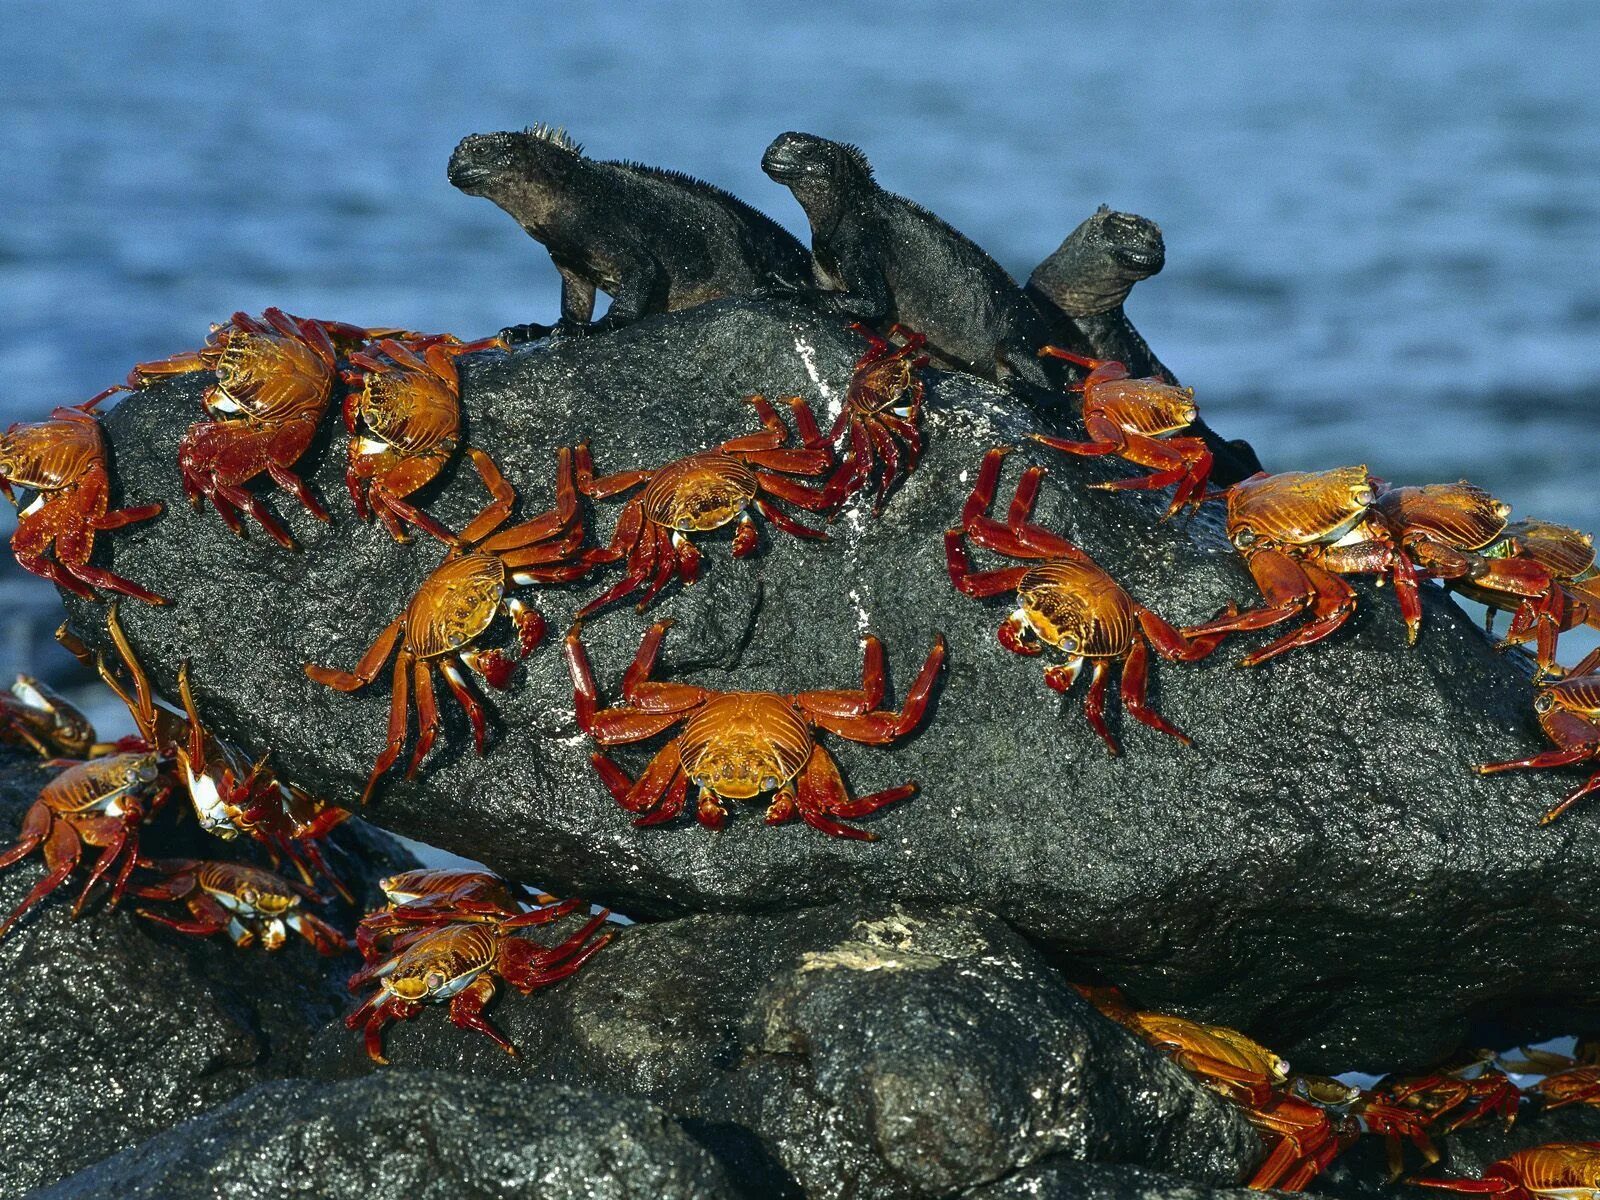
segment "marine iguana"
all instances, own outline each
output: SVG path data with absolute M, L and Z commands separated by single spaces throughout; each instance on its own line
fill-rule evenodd
M 967 237 L 922 207 L 879 186 L 868 161 L 859 148 L 803 133 L 786 132 L 773 141 L 761 159 L 765 173 L 790 189 L 808 216 L 813 236 L 811 268 L 823 308 L 878 326 L 898 322 L 925 335 L 929 349 L 946 362 L 994 381 L 1009 374 L 1052 394 L 1060 404 L 1060 379 L 1036 357 L 1038 348 L 1062 336 L 1063 325 L 1034 303 L 999 264 Z
M 1039 304 L 1061 310 L 1078 334 L 1077 345 L 1067 346 L 1090 357 L 1121 361 L 1134 377 L 1157 377 L 1176 384 L 1178 379 L 1160 362 L 1124 311 L 1125 300 L 1136 283 L 1160 272 L 1165 262 L 1164 240 L 1159 226 L 1146 218 L 1101 207 L 1081 224 L 1031 273 L 1025 290 Z M 1228 485 L 1261 470 L 1260 460 L 1245 440 L 1222 440 L 1200 419 L 1192 429 L 1207 442 L 1216 457 L 1214 479 Z
M 548 250 L 561 279 L 561 332 L 609 331 L 649 314 L 687 309 L 717 298 L 809 288 L 809 256 L 804 247 L 776 222 L 719 188 L 683 173 L 628 162 L 591 160 L 564 131 L 540 125 L 521 131 L 469 135 L 458 144 L 449 161 L 448 178 L 461 191 L 492 200 Z M 547 325 L 523 325 L 502 331 L 509 340 L 526 340 L 551 330 Z M 591 325 L 596 289 L 609 294 L 613 301 L 605 316 Z

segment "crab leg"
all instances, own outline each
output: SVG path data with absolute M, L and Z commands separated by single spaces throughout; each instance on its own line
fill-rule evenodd
M 964 594 L 982 599 L 1015 590 L 1031 569 L 1027 567 L 1002 568 L 983 572 L 972 572 L 963 541 L 964 531 L 958 528 L 945 531 L 947 569 L 954 586 Z
M 491 498 L 491 503 L 462 530 L 460 541 L 471 542 L 481 538 L 496 529 L 508 519 L 515 503 L 515 491 L 498 469 L 489 455 L 475 447 L 467 452 Z M 562 475 L 558 456 L 558 498 Z
M 1110 732 L 1104 719 L 1106 690 L 1110 665 L 1104 660 L 1096 660 L 1093 665 L 1090 683 L 1083 707 L 1087 722 L 1098 736 L 1103 740 L 1112 756 L 1120 754 L 1120 747 Z
M 794 697 L 795 702 L 810 713 L 824 713 L 840 717 L 858 717 L 877 709 L 883 700 L 886 686 L 884 649 L 880 639 L 869 634 L 864 640 L 863 671 L 862 689 L 856 690 L 823 690 L 801 692 Z
M 81 857 L 81 843 L 75 831 L 64 821 L 53 821 L 47 831 L 29 831 L 25 822 L 23 838 L 33 837 L 33 845 L 42 844 L 47 873 L 39 880 L 0 926 L 0 939 L 4 936 L 26 912 L 63 883 L 77 866 Z M 50 822 L 49 809 L 44 809 L 44 820 Z M 42 810 L 42 803 L 34 806 Z
M 587 443 L 583 443 L 574 448 L 578 489 L 586 496 L 596 499 L 604 499 L 628 490 L 648 480 L 654 472 L 647 470 L 637 470 L 598 477 L 594 476 L 591 451 Z
M 505 1035 L 484 1017 L 484 1010 L 495 994 L 494 982 L 486 975 L 481 975 L 450 1000 L 448 1011 L 450 1022 L 459 1028 L 477 1031 L 487 1036 L 514 1058 L 517 1053 L 516 1048 Z
M 852 799 L 833 759 L 821 745 L 815 745 L 797 780 L 796 807 L 804 823 L 832 836 L 863 841 L 876 841 L 878 836 L 870 831 L 843 824 L 836 817 L 849 819 L 864 816 L 886 805 L 915 794 L 918 785 L 912 782 L 858 799 Z M 769 823 L 775 823 L 769 814 Z
M 306 675 L 314 681 L 342 692 L 351 692 L 367 685 L 373 681 L 392 652 L 402 633 L 404 618 L 403 614 L 389 624 L 378 636 L 351 672 L 308 664 L 304 668 Z
M 72 917 L 80 915 L 95 888 L 121 859 L 126 851 L 130 852 L 117 877 L 119 881 L 128 873 L 130 863 L 137 858 L 137 833 L 121 820 L 107 817 L 80 821 L 79 835 L 80 839 L 103 847 L 72 910 Z M 114 907 L 121 893 L 114 883 L 113 895 L 108 907 Z M 134 847 L 128 846 L 131 839 Z
M 385 747 L 376 760 L 361 797 L 363 806 L 369 802 L 381 776 L 391 768 L 402 751 L 408 730 L 409 718 L 408 684 L 413 655 L 403 648 L 396 657 L 393 672 L 392 694 Z
M 486 741 L 486 729 L 484 709 L 469 687 L 455 662 L 449 656 L 440 659 L 440 668 L 454 697 L 467 716 L 472 729 L 476 751 L 481 756 L 484 752 Z
M 930 701 L 933 686 L 945 657 L 946 649 L 942 635 L 935 634 L 935 643 L 907 694 L 903 708 L 899 713 L 889 710 L 869 712 L 860 716 L 837 716 L 824 711 L 808 711 L 808 715 L 818 726 L 849 740 L 872 745 L 885 745 L 909 734 L 921 724 Z
M 1142 641 L 1136 639 L 1123 663 L 1120 694 L 1124 709 L 1143 724 L 1176 739 L 1186 746 L 1191 744 L 1190 738 L 1159 715 L 1147 702 L 1148 650 Z
M 800 523 L 784 513 L 759 493 L 754 499 L 754 504 L 762 516 L 778 528 L 795 537 L 811 540 L 828 540 L 828 535 L 825 531 L 812 528 Z
M 411 758 L 406 773 L 406 779 L 413 779 L 423 760 L 431 749 L 439 731 L 440 721 L 432 680 L 431 671 L 427 660 L 418 658 L 414 664 L 413 677 L 418 716 L 418 731 Z
M 673 779 L 672 783 L 654 811 L 635 819 L 633 825 L 645 827 L 663 824 L 677 817 L 685 807 L 689 783 L 688 777 L 680 770 Z

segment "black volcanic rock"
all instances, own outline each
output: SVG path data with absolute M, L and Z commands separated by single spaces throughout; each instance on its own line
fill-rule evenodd
M 1156 705 L 1197 739 L 1192 749 L 1122 718 L 1123 758 L 1111 759 L 1083 721 L 1081 691 L 1063 701 L 1044 687 L 1040 664 L 1005 653 L 993 636 L 1006 604 L 969 601 L 947 582 L 941 546 L 986 447 L 1022 443 L 1032 418 L 1010 393 L 968 377 L 932 375 L 926 459 L 876 521 L 858 501 L 816 546 L 768 529 L 759 555 L 732 561 L 726 539 L 705 538 L 706 577 L 640 616 L 625 607 L 589 622 L 584 635 L 608 699 L 650 618 L 675 616 L 661 669 L 716 688 L 850 687 L 860 674 L 862 631 L 885 636 L 896 701 L 940 630 L 950 645 L 947 673 L 925 729 L 890 750 L 830 742 L 861 793 L 919 778 L 923 792 L 868 819 L 876 844 L 832 840 L 800 825 L 770 829 L 745 805 L 715 837 L 688 822 L 637 830 L 593 777 L 554 635 L 498 696 L 489 755 L 474 756 L 464 720 L 445 697 L 445 736 L 415 783 L 386 782 L 367 815 L 389 828 L 567 893 L 583 893 L 643 919 L 700 911 L 776 911 L 861 896 L 951 898 L 995 912 L 1085 971 L 1124 985 L 1138 1003 L 1246 1028 L 1307 1070 L 1416 1067 L 1458 1042 L 1468 1018 L 1591 997 L 1600 930 L 1591 919 L 1600 885 L 1600 812 L 1581 810 L 1545 829 L 1535 819 L 1566 784 L 1560 776 L 1476 778 L 1467 764 L 1540 749 L 1527 676 L 1431 587 L 1421 644 L 1408 649 L 1391 594 L 1358 581 L 1362 609 L 1346 633 L 1259 670 L 1236 671 L 1237 645 L 1196 666 L 1156 665 Z M 126 398 L 105 422 L 129 493 L 167 502 L 166 516 L 106 539 L 115 569 L 178 599 L 169 609 L 125 605 L 125 627 L 165 690 L 185 655 L 206 717 L 293 776 L 334 796 L 355 796 L 384 740 L 389 675 L 357 695 L 339 695 L 304 678 L 304 662 L 350 667 L 442 556 L 435 544 L 402 545 L 354 519 L 342 491 L 343 432 L 333 430 L 303 465 L 335 515 L 327 527 L 273 497 L 305 549 L 289 554 L 258 534 L 243 542 L 183 504 L 174 457 L 203 381 L 191 378 Z M 611 334 L 467 361 L 464 392 L 471 443 L 492 449 L 532 515 L 549 505 L 555 447 L 589 436 L 600 472 L 652 465 L 757 427 L 745 396 L 803 394 L 823 416 L 840 400 L 860 344 L 845 328 L 797 307 L 720 301 Z M 1228 598 L 1254 602 L 1253 583 L 1217 534 L 1216 516 L 1159 524 L 1162 499 L 1084 491 L 1122 468 L 1023 449 L 1008 461 L 1004 495 L 1029 460 L 1049 465 L 1038 516 L 1082 545 L 1137 598 L 1177 623 L 1207 618 Z M 475 477 L 456 468 L 431 508 L 456 527 L 484 502 Z M 554 632 L 614 574 L 535 595 Z M 77 631 L 103 640 L 102 609 L 70 603 Z M 597 532 L 608 537 L 619 504 L 595 505 Z M 636 771 L 647 754 L 630 748 L 616 757 Z
M 295 937 L 280 952 L 242 951 L 223 939 L 201 940 L 166 930 L 136 916 L 130 905 L 111 913 L 96 905 L 75 922 L 68 916 L 82 876 L 45 900 L 0 942 L 0 1094 L 7 1098 L 0 1111 L 0 1198 L 23 1195 L 236 1095 L 258 1082 L 299 1072 L 310 1035 L 347 1006 L 341 982 L 353 968 L 353 958 L 322 958 Z M 10 846 L 47 773 L 14 751 L 0 747 L 0 846 Z M 36 854 L 0 874 L 0 912 L 9 912 L 44 872 Z M 359 842 L 371 860 L 371 877 L 352 870 L 351 882 L 364 881 L 410 861 L 387 837 L 367 830 Z
M 1050 1158 L 1143 1162 L 1212 1182 L 1234 1183 L 1262 1157 L 1261 1142 L 1237 1111 L 1085 1003 L 1025 941 L 992 916 L 942 904 L 841 905 L 777 916 L 701 916 L 628 929 L 572 979 L 528 997 L 507 996 L 491 1013 L 520 1049 L 513 1060 L 480 1034 L 455 1028 L 437 1010 L 391 1027 L 385 1043 L 392 1070 L 446 1068 L 495 1077 L 515 1074 L 646 1097 L 680 1117 L 752 1196 L 943 1198 Z M 337 1026 L 324 1030 L 313 1052 L 313 1071 L 336 1076 L 371 1071 L 358 1037 Z
M 232 1102 L 66 1180 L 42 1195 L 41 1200 L 263 1200 L 296 1197 L 324 1200 L 501 1200 L 728 1200 L 734 1195 L 717 1165 L 669 1119 L 645 1102 L 501 1080 L 479 1080 L 441 1072 L 397 1072 L 344 1083 L 279 1082 L 263 1084 Z
M 1214 1188 L 1141 1167 L 1124 1165 L 1052 1162 L 1020 1173 L 1001 1181 L 962 1193 L 962 1200 L 1251 1200 L 1265 1193 L 1238 1188 Z

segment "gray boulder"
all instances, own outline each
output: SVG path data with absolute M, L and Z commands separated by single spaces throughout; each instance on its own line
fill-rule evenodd
M 473 1079 L 441 1072 L 396 1072 L 343 1083 L 280 1082 L 264 1084 L 231 1102 L 65 1181 L 41 1195 L 41 1200 L 243 1200 L 568 1200 L 721 1200 L 733 1196 L 719 1167 L 666 1116 L 645 1102 L 556 1087 L 539 1088 L 515 1081 Z
M 524 998 L 509 994 L 491 1014 L 520 1049 L 513 1060 L 480 1034 L 454 1028 L 436 1011 L 390 1027 L 384 1046 L 394 1069 L 447 1067 L 487 1076 L 521 1075 L 644 1096 L 674 1113 L 727 1164 L 749 1195 L 824 1197 L 945 1197 L 1052 1157 L 1150 1163 L 1199 1179 L 1232 1183 L 1261 1158 L 1261 1142 L 1237 1112 L 1080 999 L 1025 941 L 992 916 L 939 904 L 838 905 L 779 916 L 700 916 L 629 929 L 572 979 Z M 318 1039 L 313 1070 L 336 1077 L 372 1070 L 357 1037 L 336 1025 Z
M 1420 1066 L 1459 1042 L 1468 1016 L 1588 997 L 1600 932 L 1587 918 L 1600 887 L 1600 814 L 1583 811 L 1542 830 L 1535 820 L 1564 784 L 1558 777 L 1474 777 L 1467 764 L 1540 748 L 1526 673 L 1431 588 L 1421 644 L 1408 649 L 1391 594 L 1358 582 L 1362 610 L 1344 635 L 1255 671 L 1234 670 L 1237 645 L 1196 666 L 1156 665 L 1153 697 L 1160 710 L 1196 738 L 1192 749 L 1123 718 L 1124 757 L 1111 759 L 1083 721 L 1081 691 L 1063 701 L 1043 685 L 1041 665 L 1006 653 L 993 636 L 1006 604 L 972 602 L 948 584 L 941 547 L 988 446 L 1021 444 L 1033 420 L 1011 393 L 965 376 L 931 377 L 927 458 L 875 521 L 859 498 L 818 545 L 767 528 L 761 553 L 735 562 L 724 538 L 705 538 L 706 577 L 640 616 L 627 607 L 592 620 L 584 633 L 607 699 L 651 618 L 673 616 L 662 671 L 724 690 L 843 687 L 860 678 L 862 631 L 885 637 L 896 702 L 940 630 L 949 640 L 948 670 L 926 728 L 890 750 L 829 742 L 860 793 L 917 778 L 923 791 L 869 819 L 876 843 L 835 840 L 799 825 L 770 829 L 746 806 L 715 837 L 690 823 L 635 829 L 593 776 L 556 640 L 573 612 L 616 576 L 533 595 L 554 632 L 493 704 L 493 745 L 480 759 L 447 695 L 442 742 L 415 783 L 387 780 L 367 815 L 386 827 L 568 893 L 586 894 L 642 919 L 702 911 L 776 911 L 858 897 L 951 898 L 994 912 L 1084 970 L 1122 984 L 1138 1003 L 1246 1028 L 1307 1070 Z M 335 514 L 327 527 L 273 496 L 304 548 L 289 554 L 259 534 L 242 541 L 183 504 L 174 457 L 203 380 L 159 385 L 118 404 L 106 423 L 128 494 L 166 501 L 167 516 L 106 539 L 116 569 L 179 600 L 165 610 L 125 605 L 125 626 L 165 691 L 185 655 L 207 718 L 302 781 L 336 796 L 356 796 L 384 740 L 389 675 L 358 694 L 338 695 L 303 676 L 305 662 L 350 667 L 442 556 L 435 544 L 402 545 L 354 519 L 342 490 L 343 432 L 333 430 L 302 466 Z M 756 428 L 746 395 L 804 395 L 822 416 L 840 400 L 861 344 L 840 325 L 797 307 L 721 301 L 602 337 L 557 342 L 464 365 L 470 442 L 490 450 L 521 492 L 524 515 L 548 507 L 555 447 L 589 437 L 600 472 L 649 466 Z M 1255 602 L 1253 583 L 1218 535 L 1217 516 L 1160 524 L 1161 500 L 1085 491 L 1122 468 L 1025 449 L 1009 459 L 1002 499 L 1027 461 L 1051 468 L 1037 515 L 1081 544 L 1136 597 L 1177 624 L 1207 618 L 1227 599 Z M 475 476 L 458 468 L 425 501 L 455 527 L 484 503 Z M 104 639 L 101 608 L 71 601 L 73 625 L 86 639 Z M 597 534 L 608 538 L 619 504 L 593 506 Z M 627 748 L 616 757 L 638 771 L 648 754 Z
M 347 1007 L 341 983 L 353 967 L 352 958 L 322 958 L 296 938 L 279 952 L 242 951 L 221 939 L 200 940 L 172 932 L 136 916 L 129 905 L 114 913 L 93 906 L 76 922 L 68 915 L 82 877 L 44 901 L 0 942 L 0 1094 L 8 1098 L 0 1108 L 0 1197 L 21 1196 L 268 1080 L 300 1072 L 311 1034 Z M 0 747 L 0 846 L 9 846 L 47 774 L 18 753 Z M 0 873 L 0 911 L 9 913 L 44 872 L 37 854 Z M 389 838 L 366 831 L 361 843 L 373 874 L 409 862 Z

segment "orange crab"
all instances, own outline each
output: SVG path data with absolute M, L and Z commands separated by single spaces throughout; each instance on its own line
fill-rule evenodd
M 1523 550 L 1507 523 L 1511 507 L 1466 480 L 1455 483 L 1381 488 L 1375 498 L 1375 511 L 1387 525 L 1396 547 L 1395 589 L 1410 640 L 1415 642 L 1423 613 L 1417 587 L 1419 573 L 1440 580 L 1459 591 L 1494 608 L 1514 609 L 1513 639 L 1537 638 L 1540 674 L 1555 673 L 1556 640 L 1560 632 L 1583 619 L 1583 611 L 1574 619 L 1570 595 L 1551 566 Z M 1570 552 L 1566 546 L 1554 547 L 1547 536 L 1529 539 L 1551 558 Z
M 140 906 L 136 911 L 142 916 L 187 934 L 206 937 L 225 932 L 240 949 L 257 943 L 272 952 L 283 947 L 289 930 L 295 931 L 322 955 L 340 954 L 350 947 L 342 934 L 305 909 L 305 902 L 320 899 L 315 891 L 273 873 L 240 863 L 189 859 L 149 860 L 140 867 L 156 877 L 153 881 L 136 883 L 129 889 L 140 899 L 182 903 L 190 914 L 187 920 Z
M 525 995 L 573 974 L 615 936 L 610 932 L 593 937 L 610 915 L 602 910 L 558 946 L 548 947 L 516 935 L 516 930 L 546 918 L 539 912 L 502 920 L 447 924 L 426 930 L 383 961 L 364 968 L 358 978 L 378 981 L 380 989 L 345 1019 L 348 1029 L 364 1028 L 365 1047 L 373 1062 L 387 1063 L 382 1051 L 383 1031 L 388 1022 L 413 1018 L 425 1005 L 449 1002 L 449 1018 L 456 1027 L 480 1031 L 514 1057 L 517 1049 L 484 1015 L 495 994 L 495 975 Z
M 883 646 L 875 637 L 866 637 L 860 690 L 810 691 L 788 695 L 760 692 L 720 692 L 683 683 L 653 681 L 649 678 L 669 621 L 660 621 L 649 629 L 622 681 L 623 706 L 601 709 L 596 684 L 575 624 L 565 639 L 566 660 L 574 683 L 577 724 L 603 747 L 637 743 L 681 724 L 683 730 L 654 756 L 635 782 L 601 752 L 592 756 L 596 771 L 619 805 L 639 815 L 635 825 L 658 825 L 683 811 L 691 783 L 698 791 L 694 816 L 706 829 L 719 829 L 727 818 L 726 801 L 745 801 L 770 792 L 766 824 L 784 823 L 798 815 L 809 826 L 836 837 L 875 841 L 873 833 L 844 823 L 914 794 L 915 782 L 861 797 L 852 797 L 833 758 L 814 737 L 817 727 L 858 743 L 883 747 L 911 734 L 921 724 L 946 651 L 942 636 L 938 635 L 899 712 L 882 709 L 886 682 Z
M 1285 1086 L 1290 1077 L 1288 1064 L 1276 1054 L 1236 1030 L 1161 1014 L 1134 1012 L 1122 1022 L 1204 1082 L 1209 1088 L 1239 1105 L 1253 1125 L 1274 1139 L 1270 1153 L 1247 1185 L 1253 1189 L 1301 1190 L 1353 1141 L 1357 1131 L 1349 1121 L 1335 1121 L 1324 1107 L 1288 1093 Z
M 374 953 L 405 935 L 414 935 L 431 926 L 445 923 L 503 919 L 527 913 L 529 902 L 538 907 L 548 922 L 573 911 L 580 903 L 575 900 L 560 902 L 542 892 L 528 897 L 525 890 L 488 871 L 455 869 L 419 869 L 399 873 L 380 880 L 380 887 L 389 903 L 365 915 L 357 927 L 356 944 L 363 957 L 371 961 Z
M 1083 551 L 1065 538 L 1028 521 L 1045 471 L 1033 465 L 1021 477 L 1004 523 L 989 516 L 1006 450 L 998 447 L 984 455 L 975 486 L 963 509 L 962 526 L 945 532 L 947 564 L 952 583 L 965 594 L 982 599 L 1014 591 L 1020 603 L 999 628 L 999 641 L 1015 654 L 1038 655 L 1047 645 L 1068 654 L 1068 662 L 1045 668 L 1046 685 L 1062 693 L 1069 691 L 1087 660 L 1094 664 L 1084 711 L 1089 724 L 1114 756 L 1121 751 L 1104 720 L 1105 692 L 1112 663 L 1122 666 L 1121 698 L 1126 711 L 1142 723 L 1187 745 L 1191 739 L 1149 707 L 1147 699 L 1149 648 L 1171 661 L 1196 661 L 1213 651 L 1222 635 L 1187 638 L 1154 613 L 1136 602 Z M 965 538 L 1006 557 L 1028 560 L 1032 565 L 973 572 L 963 542 Z
M 128 380 L 135 388 L 166 375 L 204 370 L 215 372 L 215 381 L 202 396 L 209 419 L 192 425 L 179 444 L 179 463 L 185 492 L 196 509 L 208 498 L 230 531 L 244 535 L 241 512 L 246 512 L 274 539 L 291 550 L 296 545 L 284 526 L 243 485 L 265 471 L 276 485 L 291 493 L 315 519 L 327 522 L 328 513 L 292 468 L 309 447 L 329 406 L 336 374 L 336 349 L 325 322 L 292 317 L 277 308 L 268 308 L 259 319 L 237 312 L 227 324 L 215 327 L 204 349 L 136 365 Z
M 895 323 L 888 335 L 903 338 L 899 347 L 858 322 L 850 328 L 867 339 L 870 346 L 856 363 L 841 412 L 825 439 L 832 444 L 847 436 L 848 448 L 838 470 L 829 479 L 824 490 L 835 507 L 869 485 L 876 474 L 878 485 L 872 512 L 879 514 L 893 486 L 915 469 L 923 448 L 920 420 L 926 389 L 916 372 L 929 363 L 924 335 Z
M 1527 518 L 1507 525 L 1502 538 L 1482 552 L 1487 557 L 1529 559 L 1547 569 L 1554 583 L 1553 595 L 1531 600 L 1476 586 L 1471 580 L 1452 582 L 1450 586 L 1464 595 L 1486 605 L 1485 627 L 1492 635 L 1495 611 L 1508 608 L 1514 613 L 1506 638 L 1499 644 L 1503 647 L 1535 641 L 1540 676 L 1563 674 L 1555 665 L 1555 643 L 1560 634 L 1583 623 L 1600 628 L 1600 578 L 1595 571 L 1595 551 L 1592 536 L 1562 524 Z
M 543 639 L 544 618 L 509 591 L 515 587 L 575 580 L 612 556 L 605 550 L 581 550 L 585 534 L 573 481 L 571 451 L 558 452 L 555 507 L 544 515 L 504 528 L 516 498 L 513 488 L 489 465 L 486 480 L 494 499 L 464 530 L 439 567 L 419 587 L 403 611 L 379 635 L 351 672 L 307 664 L 305 671 L 312 680 L 345 693 L 370 685 L 391 656 L 396 657 L 386 745 L 376 760 L 361 800 L 365 803 L 401 753 L 408 733 L 410 689 L 414 684 L 419 729 L 406 777 L 412 779 L 437 738 L 440 722 L 433 685 L 433 670 L 438 669 L 471 722 L 477 752 L 483 754 L 486 742 L 485 711 L 468 686 L 459 663 L 476 671 L 492 688 L 507 688 L 513 667 Z M 514 652 L 473 648 L 502 612 L 515 628 L 517 643 Z
M 1494 1195 L 1507 1200 L 1578 1200 L 1600 1194 L 1600 1142 L 1552 1143 L 1519 1151 L 1486 1166 L 1481 1179 L 1447 1179 L 1413 1178 L 1411 1182 L 1424 1186 L 1464 1193 Z
M 1035 441 L 1061 451 L 1084 457 L 1114 456 L 1152 470 L 1152 474 L 1089 485 L 1102 490 L 1154 490 L 1177 484 L 1166 518 L 1188 505 L 1196 508 L 1209 498 L 1207 489 L 1213 465 L 1213 453 L 1198 436 L 1172 436 L 1191 426 L 1198 416 L 1191 389 L 1156 378 L 1133 379 L 1123 362 L 1086 357 L 1054 346 L 1044 346 L 1039 355 L 1067 360 L 1090 371 L 1084 380 L 1070 388 L 1082 392 L 1082 418 L 1090 441 L 1077 441 L 1039 434 L 1030 435 Z
M 93 408 L 117 389 L 110 389 L 78 406 L 56 408 L 48 421 L 13 424 L 0 437 L 0 493 L 16 503 L 15 488 L 33 491 L 33 501 L 21 507 L 10 545 L 20 566 L 88 600 L 98 599 L 96 588 L 131 596 L 151 604 L 165 604 L 167 599 L 136 583 L 90 562 L 96 534 L 152 519 L 163 511 L 160 503 L 114 510 L 109 507 L 111 486 L 105 441 Z
M 460 383 L 455 358 L 490 348 L 507 348 L 499 337 L 464 343 L 440 336 L 422 347 L 384 338 L 374 347 L 383 357 L 368 351 L 353 352 L 342 375 L 348 388 L 343 407 L 344 420 L 350 435 L 346 484 L 358 514 L 364 521 L 376 516 L 398 542 L 410 541 L 405 525 L 413 525 L 441 541 L 454 544 L 456 535 L 406 499 L 435 478 L 453 455 L 461 435 Z M 482 474 L 483 451 L 469 451 Z
M 1558 748 L 1520 759 L 1478 764 L 1474 769 L 1480 774 L 1490 774 L 1517 769 L 1546 769 L 1600 760 L 1600 648 L 1587 655 L 1565 678 L 1542 684 L 1537 690 L 1533 706 L 1545 736 Z M 1561 816 L 1584 797 L 1600 789 L 1600 770 L 1596 770 L 1585 783 L 1570 792 L 1540 818 L 1540 824 L 1548 824 Z
M 802 440 L 801 447 L 787 447 L 790 431 L 763 396 L 749 397 L 762 422 L 764 431 L 734 438 L 713 449 L 693 454 L 652 470 L 635 470 L 596 478 L 587 444 L 576 449 L 579 490 L 593 498 L 612 497 L 644 483 L 644 489 L 625 504 L 610 543 L 612 557 L 626 560 L 624 578 L 577 613 L 580 620 L 645 587 L 637 606 L 641 612 L 675 576 L 688 586 L 698 579 L 701 557 L 691 537 L 738 521 L 731 552 L 743 558 L 756 550 L 759 535 L 751 507 L 778 528 L 796 537 L 825 540 L 827 534 L 796 521 L 776 505 L 780 500 L 814 512 L 836 507 L 825 487 L 811 488 L 789 476 L 820 477 L 833 465 L 833 454 L 825 447 L 810 410 L 799 396 L 786 398 Z
M 1441 1156 L 1428 1133 L 1426 1117 L 1412 1110 L 1392 1104 L 1379 1095 L 1328 1077 L 1296 1073 L 1291 1077 L 1289 1087 L 1294 1095 L 1325 1110 L 1333 1121 L 1349 1123 L 1360 1133 L 1385 1138 L 1390 1181 L 1398 1180 L 1404 1171 L 1404 1149 L 1407 1142 L 1414 1146 L 1429 1164 L 1437 1162 Z
M 1241 666 L 1257 666 L 1290 650 L 1319 642 L 1341 628 L 1356 611 L 1356 593 L 1340 576 L 1348 574 L 1395 575 L 1400 562 L 1388 527 L 1374 511 L 1375 488 L 1365 466 L 1352 466 L 1323 471 L 1255 475 L 1228 489 L 1227 532 L 1267 601 L 1261 607 L 1224 615 L 1182 632 L 1192 638 L 1237 631 L 1265 629 L 1307 613 L 1310 621 L 1243 657 Z
M 81 759 L 89 757 L 97 742 L 97 732 L 83 713 L 40 681 L 28 675 L 18 674 L 7 693 L 0 693 L 0 741 L 27 746 L 46 759 L 61 757 Z

